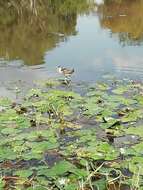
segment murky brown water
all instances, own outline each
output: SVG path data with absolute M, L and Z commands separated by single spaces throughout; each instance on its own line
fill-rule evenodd
M 26 4 L 20 4 L 17 0 L 8 2 L 4 1 L 1 1 L 0 6 L 0 73 L 1 87 L 5 81 L 6 82 L 20 80 L 30 83 L 34 80 L 46 78 L 50 76 L 56 75 L 56 66 L 61 65 L 67 67 L 74 67 L 76 71 L 73 77 L 74 80 L 93 81 L 101 78 L 102 75 L 107 74 L 113 74 L 120 77 L 129 77 L 133 79 L 143 79 L 143 0 L 122 0 L 124 1 L 105 0 L 104 4 L 101 0 L 94 1 L 78 0 L 75 2 L 67 0 L 62 1 L 60 0 L 56 1 L 44 0 L 42 4 L 36 1 L 37 2 L 33 9 Z

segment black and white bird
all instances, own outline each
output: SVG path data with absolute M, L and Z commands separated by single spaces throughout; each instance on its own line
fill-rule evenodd
M 58 71 L 59 73 L 64 75 L 65 77 L 69 77 L 74 73 L 74 69 L 69 69 L 59 66 L 58 67 Z

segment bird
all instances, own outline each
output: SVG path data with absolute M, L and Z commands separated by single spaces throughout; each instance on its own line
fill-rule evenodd
M 74 73 L 74 69 L 69 69 L 59 66 L 58 67 L 58 71 L 59 73 L 64 75 L 65 77 L 69 77 Z

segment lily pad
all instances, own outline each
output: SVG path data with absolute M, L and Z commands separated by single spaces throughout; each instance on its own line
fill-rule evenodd
M 14 175 L 18 176 L 22 178 L 26 178 L 30 177 L 33 173 L 33 171 L 29 170 L 19 170 L 15 172 L 14 171 Z
M 55 164 L 56 165 L 51 168 L 46 171 L 48 172 L 44 174 L 48 177 L 57 177 L 62 175 L 66 173 L 66 172 L 70 172 L 72 168 L 73 169 L 76 167 L 74 165 L 69 162 L 68 162 L 64 160 L 62 161 L 61 161 Z M 39 175 L 41 175 L 41 172 L 39 172 Z
M 139 126 L 134 127 L 130 127 L 126 129 L 123 130 L 127 133 L 125 134 L 128 134 L 137 135 L 141 137 L 143 137 L 143 126 L 141 125 Z

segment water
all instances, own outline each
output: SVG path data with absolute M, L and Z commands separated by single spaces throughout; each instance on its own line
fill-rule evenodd
M 123 78 L 124 77 L 142 80 L 143 78 L 143 0 L 132 1 L 126 0 L 118 2 L 112 0 L 103 2 L 103 1 L 98 0 L 96 5 L 94 0 L 87 3 L 87 0 L 73 2 L 73 5 L 69 4 L 67 0 L 63 3 L 59 0 L 58 3 L 55 1 L 47 1 L 45 5 L 36 4 L 36 8 L 35 12 L 31 11 L 27 8 L 23 7 L 17 11 L 12 4 L 6 13 L 5 9 L 6 5 L 1 6 L 0 29 L 0 76 L 1 86 L 9 81 L 14 82 L 18 80 L 23 81 L 28 84 L 34 80 L 45 79 L 51 76 L 57 76 L 56 66 L 60 65 L 65 67 L 74 68 L 76 72 L 73 77 L 73 80 L 80 81 L 95 81 L 102 78 L 102 76 L 108 74 Z

